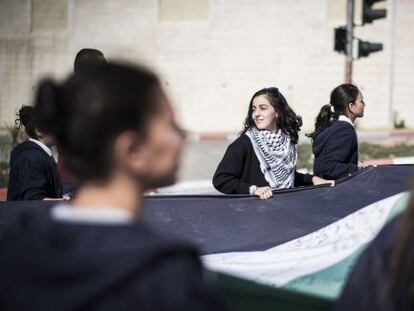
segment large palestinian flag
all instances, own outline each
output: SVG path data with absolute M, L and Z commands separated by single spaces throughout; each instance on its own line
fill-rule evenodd
M 199 245 L 203 255 L 202 259 L 207 269 L 216 272 L 220 291 L 234 309 L 241 310 L 328 310 L 333 302 L 339 295 L 348 273 L 358 256 L 389 219 L 402 212 L 408 199 L 408 186 L 413 167 L 409 165 L 371 167 L 361 171 L 355 175 L 339 181 L 335 187 L 324 186 L 298 188 L 290 190 L 277 191 L 272 199 L 265 201 L 249 196 L 198 196 L 194 195 L 178 196 L 155 196 L 146 198 L 144 202 L 144 219 L 159 230 L 169 234 L 178 235 Z M 19 210 L 45 204 L 40 202 L 17 202 L 0 204 L 0 236 Z
M 152 198 L 146 201 L 146 219 L 160 230 L 178 233 L 184 237 L 192 240 L 201 247 L 203 254 L 203 262 L 208 269 L 236 277 L 231 279 L 221 275 L 221 280 L 226 285 L 223 290 L 232 295 L 231 302 L 239 306 L 260 309 L 275 307 L 279 310 L 318 310 L 329 309 L 330 305 L 338 296 L 349 272 L 359 255 L 385 224 L 405 208 L 408 198 L 408 186 L 413 166 L 406 165 L 372 167 L 361 171 L 355 175 L 339 181 L 335 187 L 308 187 L 275 192 L 273 199 L 264 201 L 248 196 L 178 196 L 162 198 Z M 242 282 L 243 278 L 255 283 Z

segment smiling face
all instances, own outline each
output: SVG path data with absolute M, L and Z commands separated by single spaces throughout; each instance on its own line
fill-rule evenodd
M 277 113 L 271 104 L 267 96 L 265 95 L 259 95 L 253 99 L 252 106 L 252 114 L 251 116 L 256 126 L 260 130 L 268 130 L 272 132 L 277 132 L 278 128 L 276 122 L 278 115 Z

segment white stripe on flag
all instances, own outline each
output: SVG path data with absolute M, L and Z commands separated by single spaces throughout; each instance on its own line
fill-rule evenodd
M 359 248 L 373 239 L 385 224 L 393 206 L 397 200 L 407 193 L 404 192 L 373 203 L 327 226 L 312 233 L 264 251 L 226 253 L 206 255 L 202 257 L 204 265 L 209 269 L 230 274 L 265 284 L 280 287 L 292 280 L 324 269 L 342 260 L 353 253 Z M 304 217 L 312 217 L 312 215 L 304 215 Z

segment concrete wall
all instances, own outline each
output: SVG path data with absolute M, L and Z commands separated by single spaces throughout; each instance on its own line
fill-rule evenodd
M 278 86 L 295 110 L 304 117 L 304 129 L 311 129 L 320 106 L 328 102 L 331 89 L 342 82 L 344 77 L 344 56 L 333 52 L 333 28 L 344 24 L 345 0 L 225 0 L 54 0 L 0 0 L 0 123 L 12 122 L 17 106 L 31 103 L 36 82 L 47 74 L 61 79 L 72 70 L 74 57 L 79 49 L 86 47 L 99 48 L 108 58 L 121 59 L 144 63 L 160 73 L 166 89 L 172 98 L 179 119 L 185 128 L 194 133 L 232 133 L 240 130 L 251 94 L 264 86 Z M 414 0 L 388 0 L 382 4 L 388 10 L 388 17 L 356 30 L 356 35 L 368 41 L 385 43 L 384 51 L 356 61 L 354 67 L 354 82 L 362 88 L 367 103 L 366 116 L 359 123 L 360 128 L 373 129 L 389 127 L 394 109 L 409 127 L 414 127 L 414 113 L 411 107 L 410 91 L 414 89 L 414 37 L 411 30 L 414 26 Z M 356 0 L 358 17 L 360 10 L 360 1 Z

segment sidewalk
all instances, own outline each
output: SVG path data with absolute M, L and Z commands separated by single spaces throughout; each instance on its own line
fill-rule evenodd
M 363 142 L 367 142 L 375 144 L 382 144 L 386 145 L 406 143 L 409 144 L 414 144 L 414 129 L 403 129 L 381 130 L 361 130 L 357 129 L 357 133 L 359 141 Z M 231 141 L 237 138 L 239 133 L 234 132 L 232 133 L 191 133 L 187 136 L 189 141 L 212 141 L 224 140 Z M 310 139 L 304 135 L 308 132 L 306 131 L 301 131 L 299 134 L 299 143 L 310 143 Z
M 414 164 L 414 156 L 410 157 L 400 157 L 384 159 L 377 159 L 366 161 L 364 162 L 367 163 L 378 165 L 382 165 L 401 164 Z
M 166 188 L 160 189 L 158 194 L 215 194 L 219 193 L 212 186 L 211 181 L 218 164 L 222 158 L 225 151 L 229 144 L 237 137 L 237 133 L 214 134 L 189 134 L 185 145 L 181 159 L 181 163 L 178 175 L 178 181 L 175 185 Z M 396 144 L 414 144 L 414 130 L 393 130 L 391 131 L 358 131 L 359 141 L 389 146 Z M 382 159 L 376 159 L 369 161 L 369 164 L 383 165 L 392 164 L 414 164 L 414 153 L 413 156 Z M 300 143 L 310 143 L 310 139 L 305 137 L 303 133 L 300 136 Z M 0 191 L 0 201 L 5 200 L 5 190 Z

